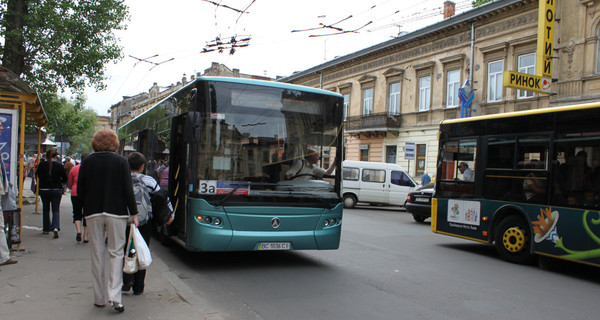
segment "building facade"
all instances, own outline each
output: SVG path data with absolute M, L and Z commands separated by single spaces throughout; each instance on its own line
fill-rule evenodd
M 556 0 L 553 58 L 553 82 L 550 94 L 541 94 L 504 87 L 502 82 L 504 70 L 534 74 L 538 33 L 538 0 L 504 0 L 490 3 L 453 16 L 453 3 L 447 0 L 444 4 L 449 16 L 439 23 L 322 64 L 279 80 L 286 82 L 337 91 L 345 97 L 345 159 L 402 164 L 412 176 L 435 173 L 438 147 L 437 133 L 441 121 L 461 117 L 458 90 L 468 79 L 474 92 L 471 115 L 478 115 L 544 108 L 567 104 L 600 100 L 600 0 Z
M 239 69 L 230 69 L 225 65 L 213 62 L 209 68 L 205 69 L 203 73 L 199 73 L 191 76 L 189 82 L 186 75 L 184 74 L 181 81 L 166 87 L 161 87 L 155 82 L 148 92 L 140 93 L 134 96 L 126 96 L 118 103 L 111 106 L 109 110 L 111 121 L 111 128 L 115 130 L 141 114 L 184 86 L 195 79 L 200 76 L 219 76 L 245 78 L 271 81 L 271 78 L 260 76 L 240 73 Z

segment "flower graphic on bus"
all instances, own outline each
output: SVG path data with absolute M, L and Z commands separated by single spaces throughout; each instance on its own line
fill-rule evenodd
M 563 238 L 558 235 L 557 228 L 557 224 L 559 217 L 559 213 L 556 211 L 552 211 L 551 208 L 545 208 L 540 210 L 541 214 L 537 216 L 538 220 L 532 222 L 533 226 L 533 230 L 535 235 L 534 239 L 536 243 L 538 243 L 544 240 L 549 240 L 555 243 L 555 247 L 560 249 L 567 253 L 567 254 L 560 257 L 577 260 L 595 258 L 600 257 L 600 248 L 589 250 L 573 250 L 566 247 L 564 243 Z M 583 215 L 582 220 L 583 228 L 591 239 L 597 244 L 600 245 L 600 236 L 594 233 L 590 225 L 600 225 L 600 212 L 586 210 Z M 587 219 L 591 212 L 599 217 Z
M 551 208 L 541 208 L 540 210 L 541 214 L 537 216 L 538 220 L 532 222 L 533 226 L 533 230 L 535 235 L 534 238 L 535 242 L 538 243 L 546 239 L 550 240 L 555 243 L 560 240 L 560 238 L 557 232 L 556 227 L 559 217 L 559 213 L 556 211 L 552 211 Z

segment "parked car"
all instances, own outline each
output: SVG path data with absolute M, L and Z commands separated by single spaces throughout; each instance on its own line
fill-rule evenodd
M 412 214 L 415 221 L 420 222 L 424 222 L 427 218 L 431 217 L 431 200 L 433 196 L 435 188 L 435 183 L 430 183 L 420 187 L 416 190 L 408 194 L 407 199 L 406 207 L 406 211 Z
M 386 163 L 355 161 L 346 160 L 342 162 L 343 170 L 343 199 L 345 208 L 354 208 L 358 202 L 367 203 L 374 205 L 404 206 L 408 193 L 414 191 L 417 184 L 404 169 L 399 165 Z

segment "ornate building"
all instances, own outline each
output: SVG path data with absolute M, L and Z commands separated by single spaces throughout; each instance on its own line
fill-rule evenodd
M 115 130 L 144 112 L 171 94 L 188 84 L 187 76 L 184 74 L 181 81 L 166 87 L 161 87 L 155 82 L 147 93 L 140 93 L 134 96 L 124 96 L 122 101 L 110 107 L 109 111 L 111 119 L 111 127 Z M 246 78 L 264 80 L 274 80 L 270 78 L 256 75 L 252 75 L 240 73 L 239 69 L 230 69 L 225 65 L 213 62 L 210 68 L 205 69 L 202 74 L 198 73 L 191 76 L 190 81 L 194 81 L 196 77 L 203 76 L 220 76 Z
M 458 90 L 471 77 L 475 95 L 472 107 L 472 115 L 490 114 L 551 107 L 571 103 L 600 100 L 600 49 L 598 41 L 600 25 L 600 0 L 556 0 L 554 41 L 553 80 L 551 94 L 542 94 L 502 87 L 503 71 L 517 71 L 523 73 L 535 74 L 536 48 L 538 33 L 538 0 L 505 0 L 492 2 L 452 17 L 454 3 L 447 0 L 444 4 L 449 16 L 439 23 L 330 61 L 279 80 L 340 92 L 345 98 L 345 159 L 397 163 L 403 165 L 414 176 L 419 176 L 424 172 L 435 173 L 438 143 L 437 134 L 440 121 L 461 117 Z M 408 160 L 404 152 L 406 146 L 414 148 L 416 157 Z

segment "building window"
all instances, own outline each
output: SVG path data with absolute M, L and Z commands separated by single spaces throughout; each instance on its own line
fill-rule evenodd
M 431 86 L 431 76 L 426 76 L 419 78 L 419 111 L 425 111 L 429 110 L 430 106 Z
M 388 110 L 389 114 L 400 114 L 400 95 L 401 85 L 400 81 L 395 83 L 390 83 L 388 89 L 389 93 L 388 102 Z
M 450 108 L 459 106 L 458 92 L 460 85 L 460 70 L 452 70 L 447 72 L 447 88 L 446 95 L 447 93 L 446 102 L 446 107 Z
M 368 149 L 364 150 L 360 150 L 360 161 L 366 161 L 370 160 L 368 158 L 368 153 L 369 155 Z
M 369 88 L 367 89 L 363 89 L 363 111 L 362 116 L 366 116 L 372 113 L 373 111 L 373 93 L 374 89 L 373 88 Z
M 344 94 L 343 97 L 343 120 L 345 121 L 347 117 L 349 112 L 350 100 L 350 94 Z
M 393 146 L 386 146 L 386 163 L 390 163 L 395 164 L 396 162 L 397 147 L 395 145 Z
M 535 75 L 535 53 L 529 53 L 531 54 L 520 55 L 518 58 L 518 72 L 528 74 Z M 534 96 L 534 92 L 530 91 L 521 90 L 517 90 L 517 98 L 528 98 Z
M 494 102 L 501 101 L 502 97 L 502 84 L 503 78 L 502 80 L 503 68 L 503 60 L 499 60 L 488 63 L 488 84 L 487 88 L 488 92 L 487 99 L 488 102 Z

